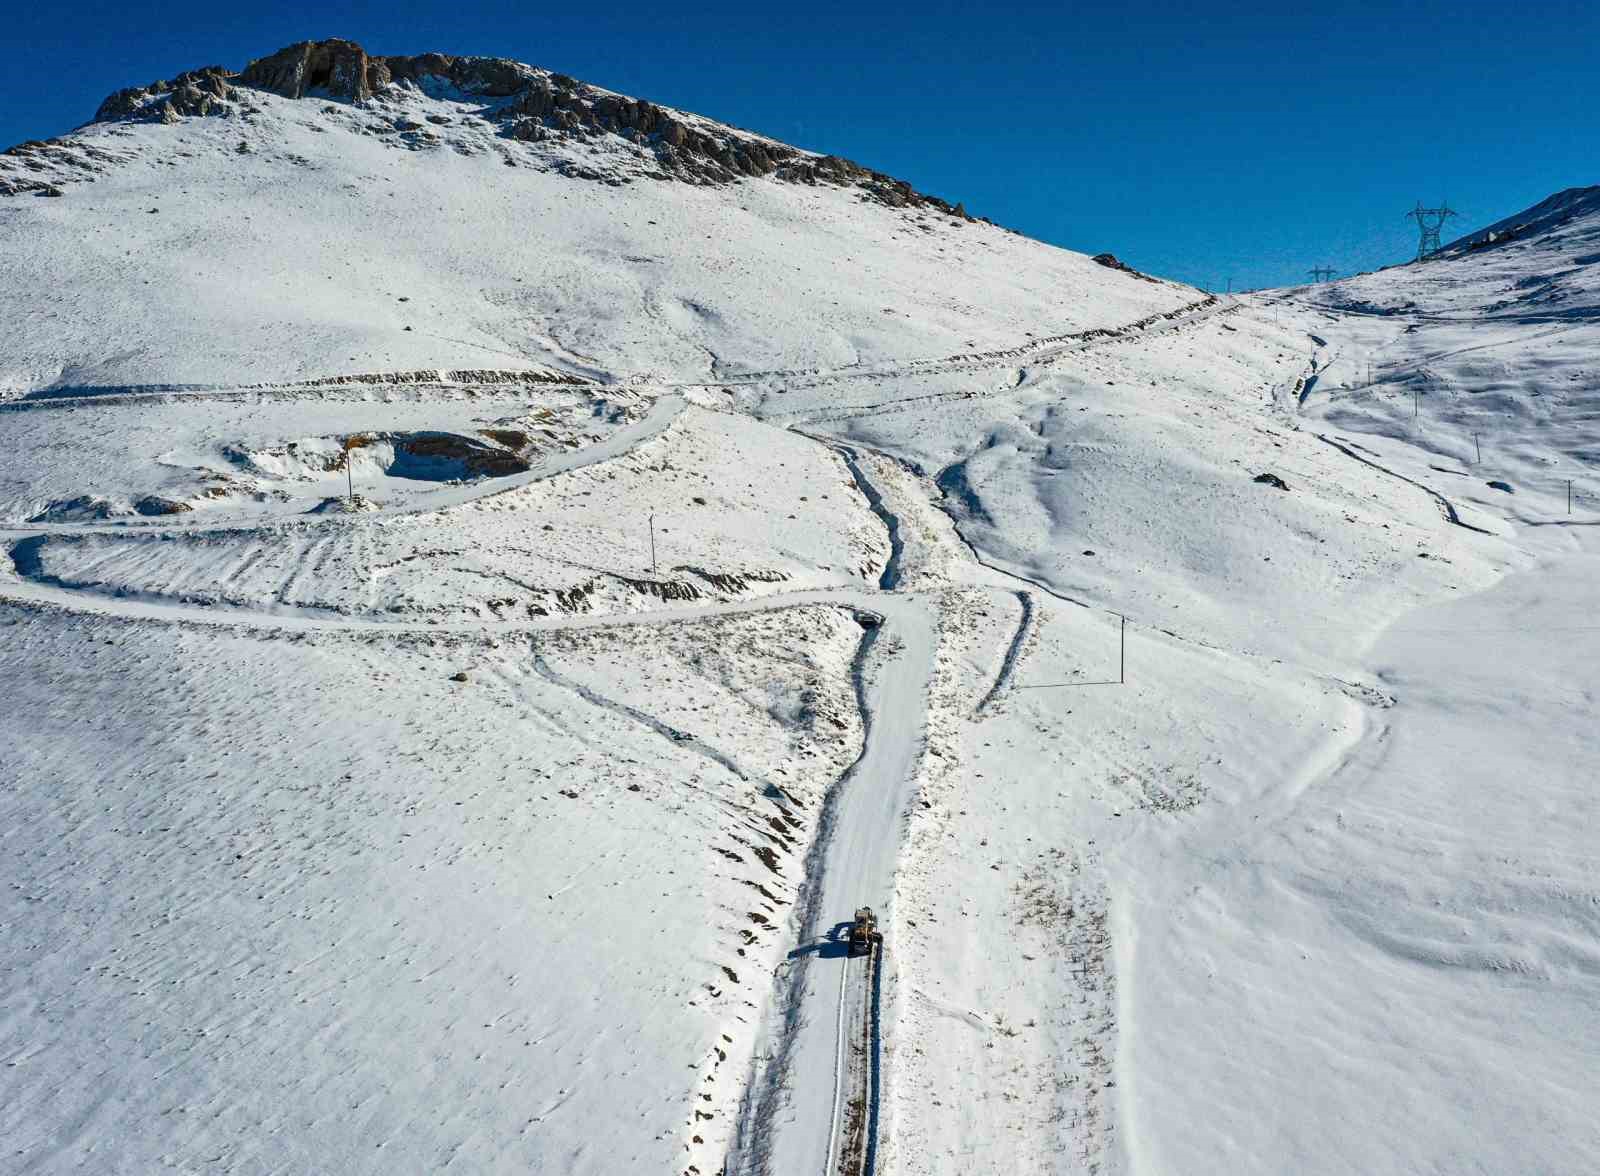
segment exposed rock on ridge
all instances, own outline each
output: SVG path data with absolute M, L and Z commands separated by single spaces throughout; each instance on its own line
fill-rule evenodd
M 171 122 L 183 117 L 231 112 L 231 107 L 226 105 L 231 96 L 229 80 L 233 75 L 222 66 L 209 66 L 182 74 L 169 81 L 158 81 L 144 87 L 133 87 L 117 91 L 101 104 L 93 121 L 99 122 L 133 118 Z
M 238 74 L 214 65 L 111 95 L 98 109 L 94 121 L 132 120 L 174 122 L 184 117 L 231 116 L 248 104 L 248 90 L 264 91 L 295 100 L 312 97 L 365 105 L 407 87 L 438 97 L 484 102 L 480 115 L 495 124 L 501 137 L 525 142 L 618 136 L 654 157 L 657 178 L 712 184 L 768 175 L 790 182 L 847 185 L 860 189 L 864 197 L 892 207 L 927 207 L 970 221 L 964 207 L 916 191 L 910 184 L 835 156 L 818 156 L 766 138 L 588 85 L 572 78 L 506 59 L 428 53 L 415 56 L 371 56 L 355 41 L 334 39 L 297 43 L 251 63 Z

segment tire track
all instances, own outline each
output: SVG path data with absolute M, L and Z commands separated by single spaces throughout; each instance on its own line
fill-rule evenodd
M 852 419 L 857 416 L 907 409 L 919 404 L 1000 395 L 1023 385 L 1030 367 L 1046 367 L 1064 357 L 1098 345 L 1148 337 L 1151 326 L 1173 331 L 1200 323 L 1217 313 L 1229 313 L 1239 308 L 1237 303 L 1223 306 L 1219 297 L 1211 297 L 1117 327 L 1095 328 L 1009 349 L 973 353 L 936 360 L 913 361 L 900 365 L 882 365 L 858 371 L 839 369 L 810 380 L 784 384 L 784 392 L 824 388 L 838 382 L 859 379 L 889 380 L 980 370 L 1030 359 L 1004 387 L 981 392 L 966 390 L 922 394 L 890 400 L 830 406 L 825 415 L 814 415 L 816 410 L 800 409 L 758 414 L 763 419 L 794 417 L 817 423 Z M 721 385 L 730 389 L 758 381 L 754 379 Z
M 1021 607 L 1021 615 L 1018 626 L 1006 653 L 996 679 L 974 709 L 974 717 L 981 717 L 987 708 L 1000 694 L 1009 683 L 1021 654 L 1024 643 L 1029 634 L 1035 613 L 1032 595 L 1028 591 L 1019 589 L 1013 592 Z
M 752 775 L 730 757 L 685 730 L 673 727 L 641 709 L 603 695 L 589 687 L 556 671 L 536 648 L 532 651 L 531 664 L 536 674 L 543 679 L 575 694 L 589 704 L 624 716 L 678 745 L 693 751 L 743 781 L 752 781 Z M 768 781 L 760 780 L 769 794 L 775 788 Z
M 834 1121 L 830 1139 L 828 1170 L 830 1176 L 872 1176 L 876 1165 L 877 1147 L 880 1044 L 878 1017 L 881 1004 L 882 943 L 873 945 L 863 958 L 855 985 L 848 983 L 850 957 L 846 961 L 846 981 L 841 990 L 838 1074 L 840 1087 L 836 1093 Z M 846 1003 L 847 989 L 852 999 Z
M 1451 502 L 1443 495 L 1421 482 L 1399 473 L 1361 455 L 1345 445 L 1319 432 L 1315 437 L 1351 458 L 1361 463 L 1422 490 L 1430 496 L 1440 508 L 1447 522 L 1475 533 L 1493 535 L 1491 531 L 1466 523 L 1460 518 Z

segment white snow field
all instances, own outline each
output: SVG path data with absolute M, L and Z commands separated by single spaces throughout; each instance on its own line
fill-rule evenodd
M 101 122 L 0 156 L 0 541 L 0 875 L 0 1172 L 744 1172 L 750 1174 L 1600 1172 L 1600 780 L 1599 440 L 1600 189 L 1568 191 L 1425 262 L 1321 286 L 1220 299 L 1024 239 L 869 171 L 498 59 L 371 58 L 344 42 L 294 47 L 239 76 L 203 71 L 112 99 Z M 862 904 L 885 931 L 878 989 L 836 936 Z

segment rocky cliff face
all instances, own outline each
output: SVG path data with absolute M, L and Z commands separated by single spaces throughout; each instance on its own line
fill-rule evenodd
M 372 56 L 353 41 L 334 39 L 294 44 L 253 62 L 237 73 L 215 65 L 110 95 L 96 113 L 95 122 L 130 120 L 173 122 L 189 117 L 230 116 L 249 112 L 252 92 L 266 92 L 296 100 L 311 98 L 363 106 L 411 90 L 473 102 L 504 138 L 528 142 L 615 137 L 645 151 L 655 162 L 654 178 L 717 184 L 763 175 L 790 182 L 855 186 L 868 198 L 893 207 L 929 208 L 969 220 L 964 207 L 916 191 L 910 184 L 838 157 L 814 155 L 776 141 L 582 83 L 572 78 L 507 59 L 427 53 L 415 56 Z M 38 153 L 50 145 L 33 143 L 11 150 Z

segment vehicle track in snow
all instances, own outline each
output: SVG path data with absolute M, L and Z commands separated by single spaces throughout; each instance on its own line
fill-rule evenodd
M 1225 303 L 1213 297 L 1117 327 L 1097 328 L 1057 338 L 1062 341 L 1036 349 L 1032 345 L 1000 351 L 977 353 L 935 361 L 915 361 L 902 365 L 877 365 L 871 370 L 853 373 L 845 369 L 810 380 L 784 383 L 784 393 L 826 387 L 840 379 L 900 379 L 960 372 L 989 370 L 1027 357 L 1030 363 L 1018 366 L 1017 374 L 1003 381 L 1001 386 L 979 391 L 964 389 L 920 394 L 879 401 L 829 406 L 826 410 L 808 409 L 766 411 L 765 402 L 753 411 L 762 420 L 791 418 L 814 425 L 909 409 L 931 403 L 999 396 L 1016 390 L 1027 383 L 1029 368 L 1049 366 L 1065 356 L 1113 343 L 1135 341 L 1197 325 L 1216 315 L 1238 311 L 1239 303 Z M 731 390 L 740 384 L 723 384 Z
M 1452 503 L 1442 494 L 1423 483 L 1393 470 L 1359 454 L 1346 443 L 1342 443 L 1324 434 L 1317 433 L 1315 437 L 1354 460 L 1422 490 L 1430 496 L 1439 507 L 1447 522 L 1467 530 L 1482 534 L 1494 534 L 1492 532 L 1465 522 L 1461 519 Z
M 821 604 L 844 608 L 868 620 L 851 670 L 864 734 L 861 753 L 825 794 L 789 919 L 801 948 L 775 976 L 762 1058 L 758 1054 L 745 1089 L 727 1170 L 749 1172 L 873 1171 L 880 1143 L 882 957 L 839 975 L 838 998 L 821 1008 L 817 1002 L 836 957 L 815 949 L 827 924 L 864 904 L 877 906 L 887 922 L 905 823 L 917 790 L 937 643 L 936 602 L 932 597 L 894 591 L 900 581 L 901 523 L 849 443 L 812 437 L 836 451 L 889 536 L 891 549 L 875 589 L 846 587 L 782 593 L 747 601 L 594 616 L 419 623 L 199 605 L 164 599 L 120 598 L 28 577 L 28 546 L 56 532 L 161 535 L 250 528 L 239 523 L 139 526 L 67 525 L 6 528 L 21 551 L 16 580 L 0 576 L 0 599 L 18 607 L 185 625 L 300 633 L 469 635 L 483 638 L 589 628 L 672 624 Z M 520 479 L 530 481 L 620 455 L 667 428 L 685 404 L 680 397 L 663 397 L 644 418 L 603 443 L 552 462 Z M 620 712 L 743 777 L 740 767 L 714 748 L 632 706 L 623 706 L 556 671 L 535 652 L 535 673 L 598 706 Z M 1031 597 L 1018 591 L 1025 613 L 982 707 L 1003 691 L 1031 626 Z M 464 503 L 489 495 L 471 486 L 458 495 Z M 1067 345 L 1081 346 L 1115 334 L 1108 330 Z M 815 1082 L 816 1073 L 835 1072 L 833 1084 Z M 405 514 L 441 509 L 438 501 Z M 490 494 L 516 488 L 501 482 Z
M 1175 319 L 1195 320 L 1225 305 L 1219 296 L 1210 296 L 1118 326 L 1096 327 L 1035 339 L 1009 347 L 900 362 L 876 362 L 825 369 L 772 370 L 742 373 L 720 381 L 723 386 L 736 386 L 781 379 L 786 389 L 803 389 L 845 380 L 894 378 L 991 367 L 1025 360 L 1042 364 L 1094 342 L 1125 337 Z
M 1009 684 L 1025 643 L 1032 629 L 1035 611 L 1032 595 L 1028 591 L 1019 589 L 1013 593 L 1019 604 L 1021 613 L 1016 630 L 1004 656 L 1000 669 L 994 681 L 975 707 L 974 716 L 981 717 L 989 706 L 996 700 Z
M 881 1073 L 881 1025 L 882 946 L 876 944 L 863 956 L 847 958 L 841 972 L 833 1124 L 830 1134 L 828 1176 L 874 1176 L 878 1141 L 878 1107 Z
M 754 776 L 731 757 L 689 732 L 666 723 L 643 710 L 607 696 L 555 670 L 536 647 L 531 654 L 532 668 L 539 677 L 550 683 L 575 694 L 591 705 L 621 715 L 671 741 L 690 750 L 742 780 L 758 780 L 770 794 L 776 787 L 769 782 Z

